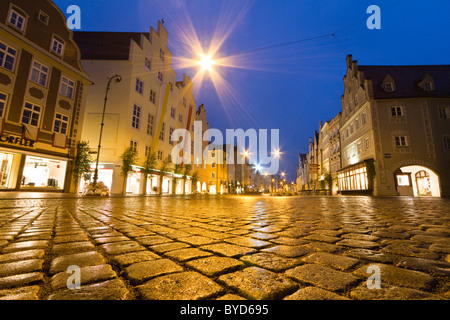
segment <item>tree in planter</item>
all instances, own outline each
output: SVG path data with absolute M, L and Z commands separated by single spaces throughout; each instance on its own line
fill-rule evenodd
M 78 193 L 80 178 L 90 172 L 90 165 L 93 161 L 90 153 L 90 149 L 88 141 L 79 141 L 76 146 L 76 154 L 74 158 L 73 163 L 72 173 L 74 181 L 75 188 L 75 192 Z
M 330 189 L 330 194 L 332 194 L 333 180 L 332 176 L 330 172 L 327 172 L 324 176 L 324 181 L 326 182 L 326 186 L 327 184 L 329 191 Z
M 132 172 L 132 167 L 135 162 L 136 162 L 137 156 L 137 150 L 131 147 L 128 147 L 122 154 L 119 158 L 123 161 L 122 162 L 121 170 L 124 177 L 123 190 L 123 194 L 127 193 L 126 192 L 126 187 L 128 175 L 131 170 Z
M 160 178 L 159 189 L 159 193 L 161 196 L 162 192 L 162 188 L 163 178 L 165 173 L 169 172 L 171 165 L 170 166 L 171 160 L 169 156 L 162 161 L 162 163 L 160 169 L 160 175 L 159 180 Z
M 176 184 L 179 179 L 177 176 L 178 175 L 182 173 L 182 168 L 180 164 L 175 164 L 173 171 L 172 186 L 172 194 L 175 194 L 176 192 Z
M 146 194 L 147 192 L 147 183 L 148 175 L 150 175 L 153 169 L 154 170 L 156 167 L 156 155 L 155 153 L 151 153 L 149 152 L 147 156 L 146 160 L 144 163 L 143 169 L 144 179 L 143 193 Z
M 189 164 L 188 164 L 184 166 L 183 177 L 184 182 L 183 180 L 182 191 L 184 195 L 185 193 L 185 186 L 187 178 L 191 173 L 192 171 L 192 166 Z M 192 190 L 192 187 L 191 188 Z

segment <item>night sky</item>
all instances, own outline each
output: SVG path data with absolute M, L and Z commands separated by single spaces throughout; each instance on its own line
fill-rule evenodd
M 216 91 L 211 80 L 207 78 L 196 88 L 195 97 L 198 105 L 205 103 L 210 127 L 221 129 L 280 129 L 280 143 L 282 151 L 281 170 L 285 171 L 289 180 L 294 180 L 298 154 L 307 152 L 308 140 L 319 127 L 319 122 L 332 119 L 341 110 L 340 97 L 343 91 L 343 77 L 346 71 L 345 56 L 350 53 L 362 65 L 450 64 L 450 1 L 446 0 L 370 0 L 298 0 L 294 1 L 282 0 L 184 0 L 54 0 L 64 13 L 69 5 L 76 4 L 81 8 L 82 31 L 121 31 L 148 32 L 151 26 L 156 29 L 158 20 L 164 19 L 164 25 L 169 33 L 169 48 L 175 57 L 190 56 L 181 35 L 188 36 L 195 31 L 200 42 L 206 51 L 213 39 L 225 39 L 215 57 L 233 57 L 237 67 L 218 67 L 217 71 L 227 83 L 226 90 Z M 366 11 L 370 5 L 378 5 L 381 9 L 381 30 L 369 30 L 365 23 L 370 16 Z M 176 67 L 179 81 L 184 71 L 193 78 L 197 69 Z

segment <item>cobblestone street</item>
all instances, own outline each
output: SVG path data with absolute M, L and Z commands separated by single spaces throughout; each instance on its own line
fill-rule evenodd
M 197 196 L 181 197 L 127 197 L 93 198 L 59 197 L 43 199 L 0 199 L 0 299 L 26 300 L 97 299 L 233 300 L 238 299 L 262 300 L 357 299 L 450 299 L 450 248 L 449 199 L 428 198 L 316 197 L 226 196 Z M 367 289 L 368 267 L 375 265 L 381 269 L 381 289 Z M 71 290 L 67 288 L 68 267 L 73 265 L 80 267 L 81 289 Z

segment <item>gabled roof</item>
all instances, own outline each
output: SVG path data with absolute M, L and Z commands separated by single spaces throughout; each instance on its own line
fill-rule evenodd
M 362 66 L 358 65 L 358 70 L 364 72 L 364 78 L 372 80 L 374 98 L 397 98 L 420 97 L 450 97 L 450 65 L 436 65 L 402 66 Z M 381 85 L 388 74 L 395 80 L 395 92 L 386 92 Z M 419 85 L 428 73 L 434 80 L 434 91 L 429 91 L 425 90 Z

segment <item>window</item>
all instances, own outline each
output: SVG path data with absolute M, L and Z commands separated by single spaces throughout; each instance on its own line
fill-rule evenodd
M 3 118 L 5 113 L 6 106 L 7 100 L 7 95 L 0 92 L 0 118 Z
M 434 89 L 433 83 L 429 81 L 425 82 L 425 90 L 428 91 L 433 91 Z
M 365 141 L 365 149 L 368 150 L 370 146 L 370 143 L 369 138 L 366 138 Z
M 165 124 L 163 121 L 161 131 L 159 139 L 160 141 L 164 141 L 165 129 Z
M 138 143 L 136 141 L 132 140 L 130 140 L 130 146 L 131 150 L 132 150 L 137 153 L 138 149 Z
M 397 181 L 397 186 L 411 186 L 410 175 L 406 174 L 398 174 L 396 175 Z
M 37 127 L 39 126 L 41 113 L 43 109 L 39 106 L 26 102 L 25 105 L 22 116 L 22 123 L 25 124 L 31 125 Z
M 133 109 L 132 126 L 134 128 L 139 129 L 140 127 L 141 109 L 139 106 L 135 105 L 134 105 Z
M 354 133 L 354 129 L 353 122 L 350 126 L 350 134 L 353 134 Z
M 394 90 L 394 84 L 391 82 L 387 82 L 385 85 L 385 90 L 388 92 L 393 92 Z
M 170 127 L 169 132 L 169 144 L 172 145 L 173 145 L 172 137 L 174 130 L 172 127 Z
M 163 81 L 163 74 L 160 72 L 158 72 L 158 79 L 161 84 Z
M 215 178 L 215 172 L 212 172 L 211 175 L 212 178 Z
M 153 135 L 154 122 L 154 118 L 153 115 L 149 114 L 148 115 L 147 130 L 147 134 L 152 135 Z
M 140 94 L 143 94 L 143 83 L 138 77 L 136 80 L 136 89 L 135 87 L 136 91 Z
M 40 11 L 38 17 L 39 21 L 40 21 L 46 25 L 48 25 L 49 17 L 47 14 L 42 11 Z
M 11 9 L 8 21 L 9 23 L 17 28 L 22 31 L 24 31 L 25 27 L 26 18 L 13 9 Z
M 53 38 L 52 42 L 51 51 L 52 51 L 57 54 L 61 56 L 63 55 L 64 49 L 64 44 L 60 41 L 55 38 Z
M 0 43 L 0 67 L 10 71 L 13 71 L 16 58 L 17 54 L 17 50 L 16 50 L 1 42 Z
M 65 115 L 58 113 L 56 113 L 55 118 L 54 127 L 53 131 L 56 133 L 60 133 L 66 135 L 67 133 L 69 121 L 69 117 Z
M 41 85 L 41 86 L 45 87 L 47 86 L 47 82 L 49 71 L 48 67 L 36 61 L 34 61 L 32 67 L 31 77 L 30 80 L 37 84 Z
M 179 122 L 181 122 L 182 124 L 183 120 L 183 117 L 180 113 L 179 118 Z
M 362 117 L 362 125 L 365 125 L 367 122 L 367 114 L 368 113 L 364 112 L 361 117 Z
M 215 168 L 215 162 L 212 162 L 211 165 L 212 168 Z
M 150 154 L 151 148 L 150 146 L 146 146 L 145 149 L 145 155 L 147 158 Z
M 440 106 L 439 109 L 440 119 L 450 119 L 450 107 L 448 106 Z
M 450 151 L 450 136 L 444 136 L 444 147 L 446 151 Z
M 401 106 L 395 106 L 391 107 L 391 113 L 392 117 L 400 117 L 404 116 L 403 107 Z
M 172 106 L 171 111 L 171 117 L 175 119 L 175 115 L 176 111 Z
M 72 100 L 74 91 L 75 86 L 75 82 L 65 77 L 62 77 L 61 81 L 60 90 L 60 95 L 64 96 Z
M 187 103 L 186 99 L 184 96 L 182 102 L 183 100 L 183 106 L 185 106 L 186 108 Z
M 405 136 L 395 136 L 395 143 L 396 147 L 404 147 L 408 146 L 408 144 L 407 137 Z
M 160 51 L 160 57 L 163 62 L 165 59 L 165 53 L 161 48 Z
M 163 152 L 158 150 L 157 157 L 158 160 L 163 160 Z
M 357 144 L 357 148 L 358 154 L 361 153 L 362 149 L 362 146 L 361 142 L 358 142 Z
M 359 118 L 356 118 L 355 123 L 356 130 L 358 130 L 360 126 L 360 123 Z
M 144 61 L 145 68 L 149 71 L 151 71 L 151 62 L 149 58 L 145 57 L 145 63 Z
M 156 92 L 152 90 L 150 90 L 150 102 L 153 102 L 151 103 L 156 104 Z

